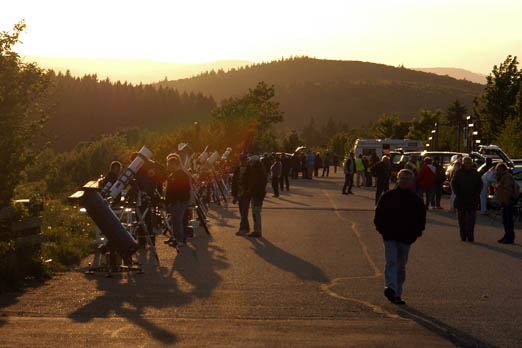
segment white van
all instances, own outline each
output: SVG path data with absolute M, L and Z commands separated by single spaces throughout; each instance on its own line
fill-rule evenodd
M 380 158 L 381 158 L 383 154 L 387 154 L 391 151 L 395 150 L 400 149 L 405 152 L 413 152 L 425 150 L 423 144 L 420 140 L 402 139 L 356 139 L 354 147 L 354 152 L 356 159 L 359 155 L 368 156 L 374 153 Z

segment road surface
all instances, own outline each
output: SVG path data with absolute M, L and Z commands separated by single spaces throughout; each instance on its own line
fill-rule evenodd
M 0 347 L 80 347 L 84 346 L 141 347 L 173 346 L 184 347 L 522 347 L 522 248 L 520 244 L 504 245 L 495 242 L 503 235 L 500 219 L 478 216 L 475 244 L 460 242 L 455 216 L 445 211 L 429 211 L 425 234 L 413 245 L 408 266 L 404 297 L 408 306 L 400 307 L 390 304 L 383 295 L 384 250 L 382 240 L 373 227 L 374 188 L 354 188 L 355 195 L 345 196 L 340 194 L 343 178 L 338 173 L 328 178 L 292 181 L 291 191 L 275 198 L 269 193 L 263 209 L 263 239 L 255 239 L 235 236 L 239 221 L 237 206 L 211 210 L 211 238 L 200 231 L 179 255 L 159 238 L 158 245 L 161 267 L 156 267 L 147 252 L 137 255 L 144 264 L 145 274 L 120 274 L 108 279 L 101 274 L 89 276 L 83 274 L 87 260 L 75 271 L 60 274 L 51 280 L 20 292 L 0 295 Z

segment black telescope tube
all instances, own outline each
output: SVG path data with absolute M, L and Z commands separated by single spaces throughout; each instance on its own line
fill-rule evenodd
M 133 254 L 137 251 L 138 246 L 135 240 L 125 228 L 115 214 L 110 208 L 99 192 L 95 190 L 85 190 L 82 199 L 81 205 L 85 207 L 88 214 L 107 239 L 112 246 L 124 260 L 129 260 Z

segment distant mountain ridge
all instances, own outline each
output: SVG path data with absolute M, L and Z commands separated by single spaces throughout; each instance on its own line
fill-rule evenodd
M 467 80 L 472 82 L 481 84 L 485 84 L 487 75 L 482 74 L 459 68 L 443 67 L 436 67 L 434 68 L 411 68 L 414 70 L 430 73 L 432 73 L 443 76 L 448 76 L 452 77 L 456 79 Z
M 40 67 L 64 73 L 69 70 L 72 76 L 81 77 L 85 75 L 92 75 L 96 74 L 100 80 L 104 80 L 108 77 L 113 82 L 119 81 L 140 84 L 154 83 L 164 79 L 166 77 L 170 80 L 174 80 L 194 76 L 202 72 L 222 69 L 227 72 L 230 69 L 251 64 L 250 62 L 239 60 L 223 60 L 199 64 L 188 64 L 164 62 L 142 59 L 109 59 L 87 58 L 59 58 L 32 56 L 26 56 L 22 58 L 27 62 L 36 62 Z
M 387 113 L 398 112 L 406 118 L 410 118 L 418 114 L 419 109 L 445 109 L 457 99 L 470 108 L 474 97 L 483 91 L 483 86 L 472 82 L 409 69 L 359 61 L 324 60 L 301 57 L 235 68 L 227 72 L 206 72 L 191 78 L 159 82 L 156 86 L 170 87 L 181 92 L 198 92 L 211 96 L 217 101 L 230 97 L 243 95 L 260 81 L 275 85 L 276 97 L 285 113 L 285 126 L 300 130 L 313 116 L 320 123 L 331 117 L 336 120 L 347 122 L 355 127 L 363 126 Z

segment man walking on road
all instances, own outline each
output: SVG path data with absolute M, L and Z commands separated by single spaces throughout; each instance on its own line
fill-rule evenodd
M 377 205 L 379 199 L 383 193 L 389 191 L 389 185 L 391 173 L 391 162 L 388 156 L 383 156 L 381 161 L 377 162 L 371 169 L 372 175 L 376 176 L 376 189 L 375 204 Z
M 426 210 L 428 210 L 432 198 L 433 188 L 435 184 L 436 180 L 436 168 L 431 164 L 431 160 L 428 156 L 424 160 L 424 164 L 420 170 L 417 175 L 417 192 L 422 199 L 426 193 Z
M 312 180 L 313 174 L 315 163 L 315 156 L 311 151 L 307 151 L 309 152 L 306 155 L 306 168 L 307 178 Z
M 281 156 L 282 170 L 282 175 L 280 181 L 280 190 L 283 191 L 286 183 L 286 190 L 289 191 L 289 185 L 290 187 L 289 180 L 291 162 L 290 158 L 284 153 Z
M 326 177 L 330 176 L 329 175 L 330 159 L 330 153 L 327 149 L 323 163 L 323 171 L 322 176 L 324 177 L 326 173 Z
M 357 171 L 356 179 L 356 183 L 357 187 L 364 186 L 365 186 L 366 182 L 365 169 L 364 162 L 361 154 L 355 161 L 356 173 Z
M 248 184 L 247 177 L 247 170 L 248 158 L 246 154 L 242 153 L 239 157 L 240 163 L 233 173 L 232 188 L 233 204 L 238 202 L 240 214 L 240 224 L 239 231 L 235 234 L 239 236 L 248 234 L 250 232 L 250 228 L 248 219 L 250 202 L 250 198 L 247 185 Z
M 460 236 L 462 241 L 466 241 L 474 242 L 474 230 L 476 218 L 476 210 L 478 206 L 482 183 L 481 179 L 477 171 L 473 166 L 473 160 L 469 157 L 465 157 L 463 161 L 463 167 L 453 177 L 451 184 L 456 196 L 454 204 L 458 214 L 458 219 L 460 231 Z
M 497 242 L 504 244 L 513 244 L 515 239 L 514 228 L 514 201 L 520 197 L 520 190 L 518 185 L 513 178 L 508 172 L 507 167 L 504 163 L 499 163 L 496 168 L 497 186 L 496 198 L 497 202 L 502 208 L 502 217 L 505 233 L 504 237 Z
M 355 161 L 353 152 L 351 152 L 345 161 L 344 166 L 345 180 L 344 185 L 342 190 L 342 194 L 346 195 L 349 194 L 353 194 L 352 190 L 354 177 L 355 167 Z
M 379 201 L 375 211 L 374 223 L 378 232 L 382 235 L 384 241 L 386 262 L 385 271 L 385 281 L 386 287 L 384 293 L 388 300 L 394 304 L 403 305 L 406 303 L 402 300 L 403 285 L 406 278 L 406 267 L 410 247 L 422 233 L 425 228 L 426 218 L 426 212 L 424 204 L 421 198 L 417 196 L 414 190 L 414 174 L 410 170 L 404 169 L 398 173 L 398 187 L 383 194 Z
M 247 236 L 249 237 L 255 237 L 259 238 L 262 237 L 262 229 L 261 216 L 262 206 L 266 193 L 267 176 L 258 156 L 252 156 L 248 163 L 247 171 L 246 184 L 248 194 L 251 198 L 252 206 L 252 212 L 254 224 L 254 231 Z
M 273 190 L 273 196 L 277 198 L 278 196 L 279 198 L 279 182 L 281 178 L 282 172 L 282 164 L 281 159 L 278 155 L 275 162 L 271 167 L 272 186 Z

